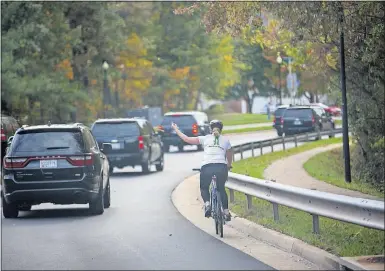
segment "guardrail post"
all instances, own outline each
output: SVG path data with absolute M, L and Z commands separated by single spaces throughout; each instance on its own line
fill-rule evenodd
M 229 189 L 230 194 L 229 192 L 230 196 L 230 203 L 234 203 L 235 199 L 234 198 L 234 190 L 233 189 Z
M 273 149 L 274 144 L 273 146 L 273 140 L 270 140 L 271 150 L 271 152 L 274 152 L 274 147 Z
M 305 142 L 309 141 L 309 136 L 307 132 L 306 135 L 305 141 L 307 141 Z
M 332 129 L 330 134 L 333 138 L 335 136 L 335 132 L 334 129 Z
M 285 150 L 285 139 L 283 136 L 282 139 L 283 150 Z
M 263 154 L 263 150 L 262 143 L 259 143 L 260 153 L 261 157 Z
M 273 207 L 273 211 L 274 221 L 278 221 L 279 219 L 278 204 L 276 203 L 272 203 Z
M 313 233 L 315 234 L 319 234 L 320 233 L 319 224 L 319 216 L 317 215 L 312 214 Z
M 297 136 L 298 135 L 294 134 L 294 137 L 295 147 L 299 146 L 298 145 Z
M 320 141 L 322 139 L 321 134 L 319 129 L 317 132 L 317 136 Z
M 233 162 L 235 162 L 235 152 L 233 152 Z
M 240 150 L 241 160 L 243 160 L 243 150 L 242 146 L 244 145 L 240 145 Z
M 251 142 L 251 146 L 252 156 L 253 158 L 255 156 L 254 151 L 254 142 Z
M 252 196 L 251 195 L 247 195 L 246 193 L 247 201 L 247 207 L 246 205 L 247 209 L 247 210 L 251 210 L 252 206 Z

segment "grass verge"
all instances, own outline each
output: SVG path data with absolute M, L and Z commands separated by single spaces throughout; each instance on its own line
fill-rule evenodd
M 342 120 L 337 119 L 336 121 L 335 119 L 335 125 L 342 125 Z
M 230 205 L 231 210 L 240 216 L 255 222 L 266 227 L 299 239 L 318 247 L 338 256 L 345 257 L 363 255 L 375 255 L 384 254 L 384 232 L 380 230 L 369 229 L 359 226 L 322 217 L 320 217 L 320 235 L 312 234 L 312 217 L 308 213 L 283 206 L 279 206 L 279 221 L 275 222 L 273 216 L 272 203 L 261 199 L 253 198 L 253 208 L 249 211 L 246 210 L 246 195 L 235 191 L 235 202 Z M 233 173 L 234 172 L 259 178 L 263 178 L 263 172 L 273 161 L 304 151 L 326 145 L 342 142 L 342 138 L 334 138 L 332 139 L 322 140 L 304 144 L 299 147 L 277 152 L 266 154 L 262 156 L 242 160 L 234 163 Z
M 352 182 L 348 185 L 345 181 L 344 174 L 344 165 L 343 152 L 342 148 L 338 148 L 318 154 L 310 158 L 303 166 L 307 173 L 312 176 L 316 179 L 321 180 L 336 186 L 353 190 L 359 191 L 363 193 L 383 198 L 384 194 L 369 184 L 353 178 Z
M 271 126 L 266 126 L 262 127 L 258 127 L 246 128 L 241 129 L 227 130 L 223 130 L 222 134 L 233 134 L 244 133 L 251 132 L 262 131 L 271 130 L 275 129 Z
M 239 125 L 249 124 L 264 123 L 273 122 L 267 118 L 267 115 L 261 114 L 252 114 L 232 113 L 228 113 L 226 114 L 218 114 L 211 116 L 211 119 L 219 119 L 223 122 L 224 126 Z

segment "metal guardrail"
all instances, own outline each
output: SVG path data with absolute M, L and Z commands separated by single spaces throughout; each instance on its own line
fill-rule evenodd
M 277 183 L 272 181 L 264 180 L 230 172 L 226 186 L 230 192 L 230 202 L 234 202 L 234 190 L 245 194 L 247 199 L 247 205 L 246 207 L 249 211 L 252 207 L 252 197 L 256 197 L 271 202 L 275 221 L 279 221 L 279 210 L 278 206 L 282 205 L 306 212 L 312 215 L 313 221 L 313 233 L 319 234 L 319 216 L 326 217 L 337 220 L 347 222 L 374 229 L 384 230 L 384 202 L 375 200 L 352 197 L 296 187 Z M 329 131 L 305 134 L 287 138 L 278 138 L 242 144 L 233 147 L 235 153 L 240 153 L 243 160 L 243 152 L 251 150 L 254 157 L 255 146 L 260 149 L 262 155 L 263 153 L 261 148 L 271 146 L 272 150 L 274 145 L 282 143 L 285 150 L 285 143 L 294 142 L 296 147 L 298 142 L 303 141 L 307 141 L 314 136 L 319 138 L 323 135 L 327 135 L 332 136 L 343 131 L 341 129 L 337 129 L 331 132 Z

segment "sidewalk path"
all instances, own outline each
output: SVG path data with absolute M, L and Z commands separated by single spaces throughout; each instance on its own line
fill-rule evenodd
M 265 171 L 264 174 L 265 179 L 271 180 L 274 179 L 278 183 L 309 189 L 314 189 L 320 191 L 349 196 L 354 197 L 365 198 L 379 200 L 379 198 L 359 192 L 338 187 L 316 179 L 308 174 L 303 167 L 303 164 L 316 154 L 323 152 L 342 146 L 342 144 L 335 144 L 325 147 L 317 148 L 284 158 L 272 163 Z

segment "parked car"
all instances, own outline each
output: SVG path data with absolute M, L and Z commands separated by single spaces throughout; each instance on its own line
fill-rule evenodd
M 314 106 L 323 108 L 323 109 L 331 115 L 334 116 L 340 116 L 341 114 L 341 109 L 339 107 L 335 106 L 328 106 L 322 103 L 313 103 L 309 105 L 312 106 Z
M 6 153 L 6 151 L 8 144 L 8 139 L 15 134 L 16 130 L 21 127 L 20 126 L 20 125 L 16 119 L 10 116 L 3 114 L 1 114 L 1 166 L 3 163 L 3 159 Z
M 171 125 L 172 122 L 176 123 L 181 131 L 188 136 L 201 136 L 206 135 L 210 133 L 210 130 L 207 113 L 196 111 L 192 111 L 188 112 L 169 112 L 164 115 L 161 125 L 157 128 L 162 131 L 162 139 L 164 143 L 164 150 L 168 153 L 170 146 L 177 146 L 180 152 L 184 151 L 184 146 L 188 144 L 181 140 L 176 134 Z M 202 146 L 198 144 L 198 150 L 203 150 Z
M 116 119 L 100 119 L 94 122 L 91 129 L 100 147 L 104 143 L 110 143 L 113 149 L 107 154 L 110 165 L 110 173 L 112 173 L 114 167 L 122 168 L 128 166 L 134 167 L 140 165 L 144 173 L 150 172 L 151 166 L 155 165 L 157 171 L 163 171 L 164 165 L 164 160 L 163 143 L 160 136 L 153 128 L 150 122 L 144 119 L 138 118 L 120 118 Z
M 273 127 L 276 129 L 278 136 L 282 136 L 283 135 L 282 124 L 282 119 L 283 114 L 285 111 L 289 106 L 290 105 L 280 105 L 282 106 L 278 106 L 276 110 L 274 112 Z
M 331 130 L 335 128 L 334 122 L 330 115 L 325 112 L 323 108 L 319 107 L 305 106 L 293 106 L 286 109 L 281 120 L 281 124 L 283 132 L 287 135 L 309 132 L 315 132 L 320 131 Z
M 105 208 L 109 208 L 110 204 L 109 164 L 107 158 L 103 152 L 111 150 L 111 145 L 103 144 L 103 150 L 99 148 L 89 128 L 80 124 L 59 124 L 51 125 L 47 125 L 24 127 L 18 129 L 14 137 L 9 151 L 4 158 L 4 180 L 2 186 L 2 198 L 3 214 L 5 218 L 16 218 L 20 211 L 29 211 L 33 205 L 44 203 L 65 204 L 89 204 L 89 209 L 92 214 L 103 214 Z

